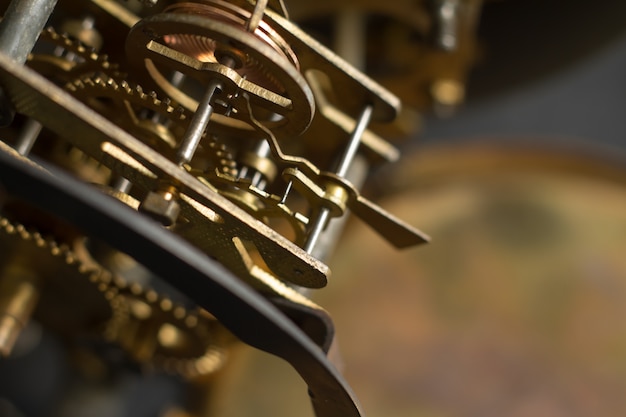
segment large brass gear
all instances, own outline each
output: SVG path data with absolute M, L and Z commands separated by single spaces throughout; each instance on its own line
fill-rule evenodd
M 249 135 L 251 128 L 239 115 L 246 110 L 230 99 L 234 96 L 244 94 L 249 97 L 250 104 L 257 113 L 270 116 L 266 122 L 286 137 L 293 137 L 302 133 L 309 125 L 313 117 L 315 105 L 312 93 L 299 69 L 299 64 L 295 54 L 287 42 L 264 21 L 256 22 L 256 26 L 250 27 L 252 16 L 248 5 L 241 7 L 217 0 L 185 2 L 171 6 L 166 12 L 143 19 L 132 28 L 127 38 L 126 47 L 129 64 L 138 76 L 151 82 L 150 87 L 162 91 L 189 109 L 195 110 L 199 102 L 188 93 L 171 84 L 165 75 L 174 70 L 183 73 L 203 84 L 210 84 L 219 79 L 221 94 L 229 104 L 223 108 L 215 106 L 216 113 L 228 116 L 229 124 L 241 133 Z M 250 75 L 253 81 L 247 80 Z
M 225 362 L 227 345 L 234 340 L 215 318 L 205 311 L 198 308 L 189 309 L 154 291 L 138 284 L 128 282 L 118 276 L 114 276 L 110 284 L 116 294 L 115 301 L 124 313 L 115 315 L 109 324 L 105 335 L 108 341 L 117 343 L 142 365 L 152 367 L 188 378 L 195 378 L 209 375 L 219 370 Z
M 5 217 L 0 217 L 0 261 L 3 266 L 0 281 L 1 292 L 0 303 L 0 312 L 4 330 L 0 344 L 4 352 L 9 351 L 20 331 L 27 323 L 31 315 L 41 323 L 65 335 L 85 334 L 90 332 L 96 337 L 114 313 L 111 302 L 115 295 L 107 283 L 111 278 L 107 270 L 96 266 L 83 263 L 68 245 L 61 244 Z

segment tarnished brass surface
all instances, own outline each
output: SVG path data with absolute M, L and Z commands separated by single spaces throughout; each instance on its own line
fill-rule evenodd
M 135 176 L 134 181 L 141 184 L 152 184 L 157 173 L 160 179 L 168 179 L 180 185 L 182 192 L 219 216 L 223 221 L 205 221 L 207 242 L 220 247 L 232 247 L 229 228 L 255 244 L 267 264 L 277 275 L 300 285 L 316 287 L 325 285 L 328 268 L 276 233 L 239 209 L 227 200 L 212 192 L 194 178 L 180 169 L 164 157 L 73 99 L 69 95 L 35 74 L 14 64 L 9 60 L 0 56 L 1 78 L 19 110 L 25 114 L 38 118 L 43 124 L 58 132 L 86 152 L 107 164 L 120 164 L 117 153 L 124 155 L 130 162 L 123 174 Z M 233 256 L 233 251 L 222 252 L 223 263 L 231 265 L 233 270 L 245 276 L 239 256 Z M 76 128 L 68 132 L 64 127 L 71 122 Z M 106 154 L 111 155 L 111 159 L 105 158 Z M 189 210 L 198 211 L 190 206 Z

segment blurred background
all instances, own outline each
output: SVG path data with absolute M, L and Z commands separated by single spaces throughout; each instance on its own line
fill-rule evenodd
M 351 222 L 330 263 L 335 279 L 314 299 L 327 309 L 336 322 L 340 364 L 370 417 L 571 416 L 623 416 L 626 410 L 626 328 L 626 163 L 626 50 L 625 3 L 611 2 L 595 6 L 588 2 L 500 1 L 485 3 L 477 33 L 478 54 L 468 77 L 464 102 L 451 115 L 423 112 L 419 132 L 404 144 L 401 165 L 381 170 L 370 184 L 370 191 L 389 210 L 432 236 L 430 245 L 398 253 L 358 222 Z M 302 404 L 306 403 L 305 387 L 294 372 L 276 360 L 254 352 L 231 379 L 240 392 L 224 388 L 224 416 L 248 415 L 303 416 Z

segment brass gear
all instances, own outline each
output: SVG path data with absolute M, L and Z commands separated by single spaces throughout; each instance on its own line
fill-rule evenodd
M 54 53 L 32 53 L 28 58 L 27 65 L 47 77 L 60 84 L 66 83 L 83 75 L 103 71 L 116 75 L 122 75 L 117 64 L 111 63 L 106 55 L 98 54 L 95 49 L 66 34 L 57 32 L 54 28 L 48 27 L 42 31 L 38 40 L 39 44 L 50 44 L 54 48 L 60 48 L 62 55 L 56 55 Z
M 181 107 L 172 106 L 168 99 L 160 100 L 153 92 L 147 93 L 138 85 L 131 84 L 124 80 L 101 73 L 81 77 L 66 84 L 65 89 L 89 106 L 118 125 L 166 156 L 171 158 L 178 139 L 184 132 L 190 120 L 190 114 Z M 148 115 L 157 115 L 161 120 L 153 120 L 144 117 Z
M 106 333 L 107 340 L 118 344 L 138 362 L 143 365 L 149 366 L 188 378 L 195 378 L 209 375 L 221 369 L 226 357 L 226 346 L 234 339 L 220 324 L 215 318 L 205 311 L 198 308 L 190 310 L 151 289 L 147 289 L 136 283 L 130 283 L 116 275 L 111 282 L 111 286 L 117 295 L 114 300 L 125 314 L 117 314 L 111 322 Z
M 81 334 L 99 335 L 113 314 L 112 300 L 115 295 L 108 284 L 111 275 L 104 269 L 97 266 L 83 263 L 69 246 L 57 242 L 4 217 L 0 217 L 0 264 L 3 265 L 0 276 L 0 284 L 2 288 L 1 313 L 4 320 L 9 316 L 17 320 L 16 336 L 29 319 L 31 314 L 42 324 L 66 336 Z M 13 307 L 20 302 L 31 305 L 22 311 L 18 318 Z M 24 302 L 17 294 L 26 294 L 20 289 L 28 286 L 28 302 Z
M 66 90 L 98 112 L 116 123 L 124 129 L 168 158 L 174 161 L 177 144 L 187 129 L 192 116 L 190 112 L 167 99 L 160 99 L 154 91 L 146 93 L 140 85 L 130 83 L 118 77 L 110 76 L 104 73 L 99 73 L 82 77 L 65 85 Z M 225 145 L 216 142 L 207 137 L 199 146 L 196 157 L 196 162 L 202 169 L 215 168 L 221 172 L 232 173 L 236 166 L 233 156 Z

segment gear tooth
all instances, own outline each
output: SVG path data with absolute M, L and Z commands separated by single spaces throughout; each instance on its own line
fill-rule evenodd
M 192 328 L 198 325 L 198 317 L 196 316 L 189 316 L 185 318 L 185 323 L 188 327 Z
M 161 309 L 166 312 L 170 311 L 172 309 L 173 305 L 172 301 L 170 299 L 166 298 L 165 298 L 161 300 L 160 305 Z
M 31 234 L 23 227 L 19 228 L 18 233 L 23 240 L 33 240 Z
M 48 243 L 41 235 L 37 234 L 33 236 L 35 237 L 34 238 L 36 246 L 41 247 L 41 248 L 45 247 Z
M 130 285 L 130 290 L 133 295 L 141 295 L 143 291 L 143 289 L 140 284 L 134 283 Z
M 121 289 L 123 289 L 127 287 L 127 282 L 117 275 L 113 277 L 113 284 L 117 287 Z
M 156 303 L 158 300 L 158 295 L 155 291 L 151 290 L 147 292 L 145 296 L 146 300 L 151 303 Z
M 111 286 L 113 282 L 113 277 L 111 273 L 107 270 L 104 269 L 100 267 L 97 268 L 97 269 L 93 271 L 93 274 L 94 278 L 108 286 Z
M 185 308 L 180 306 L 178 306 L 173 310 L 173 314 L 176 319 L 181 320 L 185 318 L 186 312 Z

